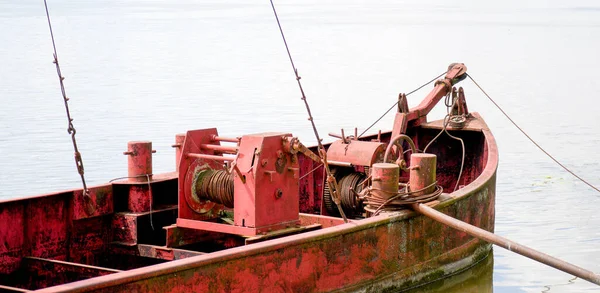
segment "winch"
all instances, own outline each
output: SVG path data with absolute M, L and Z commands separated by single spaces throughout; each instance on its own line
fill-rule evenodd
M 299 223 L 299 168 L 296 152 L 300 151 L 319 159 L 289 133 L 264 133 L 247 135 L 237 138 L 228 138 L 220 137 L 215 128 L 187 131 L 180 150 L 179 167 L 179 208 L 177 226 L 240 235 L 254 235 L 294 226 Z M 220 143 L 228 143 L 232 145 L 225 146 Z
M 411 138 L 403 133 L 391 138 L 388 144 L 382 143 L 379 139 L 372 141 L 361 141 L 350 138 L 343 137 L 330 145 L 327 154 L 328 161 L 339 185 L 341 206 L 345 214 L 350 218 L 354 218 L 374 215 L 382 211 L 395 210 L 415 202 L 425 202 L 435 199 L 441 192 L 441 188 L 437 187 L 435 177 L 437 156 L 433 154 L 416 153 L 416 148 Z M 334 216 L 339 216 L 328 185 L 324 183 L 323 194 L 323 213 Z M 410 146 L 410 168 L 406 164 L 403 146 L 404 141 Z M 408 172 L 408 181 L 401 182 L 401 170 Z
M 350 218 L 361 216 L 363 212 L 363 207 L 362 200 L 358 199 L 358 194 L 363 190 L 372 165 L 383 161 L 386 146 L 384 143 L 372 141 L 363 141 L 345 138 L 332 142 L 327 151 L 327 160 L 335 177 L 339 185 L 341 205 L 344 212 Z M 332 197 L 328 184 L 323 184 L 324 188 L 323 193 L 323 213 L 334 216 L 340 216 Z

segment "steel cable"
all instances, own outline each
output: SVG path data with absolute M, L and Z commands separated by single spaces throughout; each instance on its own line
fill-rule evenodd
M 395 107 L 397 106 L 398 102 L 397 100 L 390 108 L 386 111 L 374 122 L 359 135 L 357 139 L 360 138 L 369 130 L 382 119 Z M 437 76 L 431 80 L 426 83 L 425 83 L 412 91 L 406 94 L 406 96 L 408 96 L 423 88 L 424 87 L 433 82 L 448 72 L 443 72 L 443 73 Z
M 519 126 L 509 116 L 485 91 L 472 77 L 471 75 L 467 74 L 469 78 L 482 92 L 486 96 L 502 113 L 515 127 L 524 135 L 540 150 L 561 167 L 566 171 L 578 179 L 582 182 L 598 192 L 600 192 L 600 189 L 596 187 L 572 171 L 561 163 L 543 148 L 532 138 Z

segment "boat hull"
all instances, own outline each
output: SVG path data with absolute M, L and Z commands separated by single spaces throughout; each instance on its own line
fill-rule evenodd
M 80 191 L 71 191 L 0 203 L 0 219 L 13 220 L 13 225 L 4 225 L 0 230 L 4 244 L 0 243 L 0 256 L 3 272 L 9 282 L 14 271 L 28 263 L 42 265 L 34 274 L 34 279 L 25 279 L 18 284 L 42 289 L 35 292 L 394 292 L 422 285 L 462 271 L 485 259 L 491 250 L 491 245 L 408 209 L 344 223 L 340 218 L 300 213 L 301 225 L 319 224 L 322 229 L 204 254 L 187 255 L 182 260 L 173 254 L 171 261 L 124 271 L 95 267 L 100 261 L 99 254 L 124 245 L 133 236 L 123 231 L 144 232 L 140 230 L 126 230 L 128 226 L 151 226 L 138 222 L 147 218 L 147 213 L 138 214 L 116 213 L 121 198 L 118 185 L 108 185 L 91 188 L 93 200 L 100 206 L 107 205 L 87 216 L 82 211 Z M 475 114 L 471 130 L 483 133 L 482 160 L 476 160 L 477 166 L 481 171 L 473 181 L 454 192 L 442 194 L 438 199 L 426 204 L 454 218 L 493 232 L 495 216 L 495 192 L 498 155 L 494 139 L 482 119 Z M 172 174 L 156 185 L 156 193 L 161 195 L 163 190 L 172 190 L 176 179 Z M 155 223 L 160 228 L 161 214 L 171 217 L 177 209 L 167 209 L 153 215 Z M 78 274 L 77 278 L 69 279 L 69 270 Z M 48 267 L 45 280 L 38 274 Z M 66 278 L 55 287 L 60 276 Z M 135 215 L 133 222 L 127 220 L 130 215 Z M 134 242 L 131 247 L 142 249 Z M 7 292 L 27 292 L 15 290 Z
M 175 261 L 49 288 L 46 292 L 394 292 L 430 282 L 449 276 L 472 266 L 486 257 L 491 249 L 491 245 L 411 211 L 402 211 L 344 224 L 320 230 L 234 249 Z M 458 196 L 446 199 L 436 204 L 439 210 L 453 217 L 490 231 L 494 230 L 495 170 L 484 183 Z

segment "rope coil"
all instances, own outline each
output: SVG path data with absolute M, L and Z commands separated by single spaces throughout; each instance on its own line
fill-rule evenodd
M 431 184 L 421 189 L 410 191 L 408 183 L 403 189 L 403 191 L 398 191 L 393 196 L 386 200 L 380 196 L 377 192 L 370 192 L 375 189 L 371 187 L 367 189 L 364 204 L 366 204 L 365 210 L 370 211 L 374 217 L 382 211 L 391 211 L 405 208 L 412 204 L 419 203 L 426 203 L 437 199 L 442 194 L 443 190 L 442 186 L 437 185 L 437 180 Z M 434 192 L 417 196 L 413 195 L 427 189 L 433 186 L 437 187 Z M 382 190 L 377 190 L 378 192 L 389 193 L 388 191 Z

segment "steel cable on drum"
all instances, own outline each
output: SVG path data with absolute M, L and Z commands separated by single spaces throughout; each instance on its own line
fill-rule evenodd
M 362 189 L 359 184 L 366 176 L 361 173 L 353 173 L 343 177 L 339 181 L 340 187 L 341 193 L 340 191 L 341 201 L 342 206 L 345 210 L 352 211 L 356 211 L 360 206 L 357 195 Z M 361 190 L 355 190 L 360 189 Z
M 234 188 L 233 175 L 230 174 L 223 170 L 206 169 L 198 172 L 196 184 L 196 194 L 198 198 L 203 198 L 230 208 L 234 206 Z

